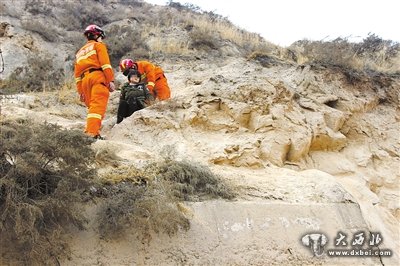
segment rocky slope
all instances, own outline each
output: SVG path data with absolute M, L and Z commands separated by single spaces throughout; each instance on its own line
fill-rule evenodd
M 158 238 L 149 246 L 138 246 L 134 242 L 112 243 L 99 239 L 94 232 L 79 234 L 71 241 L 76 247 L 69 263 L 89 265 L 99 263 L 128 264 L 132 261 L 150 265 L 155 263 L 180 264 L 233 264 L 252 263 L 258 265 L 269 263 L 345 263 L 345 258 L 313 258 L 298 239 L 307 232 L 325 232 L 330 239 L 329 247 L 334 248 L 334 238 L 339 230 L 352 233 L 361 230 L 382 233 L 384 240 L 381 248 L 398 249 L 399 192 L 399 114 L 397 109 L 399 98 L 399 80 L 393 80 L 390 88 L 377 88 L 368 80 L 358 88 L 348 84 L 343 76 L 328 69 L 287 65 L 265 68 L 256 63 L 238 59 L 230 59 L 222 62 L 200 61 L 194 63 L 166 62 L 164 66 L 173 91 L 173 98 L 136 113 L 115 126 L 115 115 L 109 113 L 103 130 L 108 140 L 95 142 L 93 148 L 98 151 L 106 149 L 116 152 L 123 164 L 145 165 L 148 161 L 160 158 L 163 149 L 172 147 L 178 160 L 186 159 L 209 165 L 211 169 L 231 182 L 241 192 L 234 202 L 215 201 L 186 204 L 192 214 L 190 230 L 171 239 Z M 2 100 L 2 117 L 31 117 L 40 121 L 45 120 L 72 128 L 83 128 L 84 109 L 80 106 L 80 119 L 60 118 L 68 107 L 57 104 L 46 107 L 46 97 L 57 97 L 52 94 L 40 93 L 27 96 L 11 104 L 10 100 Z M 360 260 L 364 265 L 381 264 L 377 257 Z M 110 101 L 110 110 L 114 109 L 119 95 L 116 91 Z M 398 254 L 390 258 L 381 258 L 384 264 L 397 262 Z M 93 254 L 90 260 L 84 260 L 88 252 Z M 261 254 L 254 261 L 255 254 Z

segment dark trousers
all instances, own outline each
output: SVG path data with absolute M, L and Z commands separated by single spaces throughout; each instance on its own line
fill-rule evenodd
M 128 117 L 130 116 L 136 111 L 143 109 L 144 106 L 138 104 L 137 101 L 128 101 L 120 99 L 120 100 L 117 113 L 117 124 L 123 121 L 123 119 Z

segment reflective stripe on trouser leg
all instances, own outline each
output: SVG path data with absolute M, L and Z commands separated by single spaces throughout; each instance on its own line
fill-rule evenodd
M 91 135 L 95 136 L 100 134 L 101 122 L 104 117 L 106 111 L 109 95 L 109 91 L 107 87 L 102 84 L 95 84 L 91 89 L 91 94 L 87 119 L 86 132 Z

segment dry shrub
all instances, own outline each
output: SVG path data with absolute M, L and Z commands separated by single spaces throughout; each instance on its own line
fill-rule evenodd
M 43 55 L 39 56 L 31 56 L 27 58 L 27 63 L 24 67 L 20 67 L 16 68 L 13 72 L 8 78 L 4 80 L 0 80 L 0 87 L 4 94 L 8 94 L 32 91 L 36 91 L 51 90 L 56 88 L 61 85 L 64 81 L 65 74 L 63 69 L 55 69 L 53 62 L 53 58 L 49 55 Z
M 206 13 L 199 17 L 188 17 L 188 24 L 194 25 L 193 29 L 198 29 L 196 34 L 193 34 L 192 37 L 194 44 L 197 43 L 207 42 L 210 37 L 211 44 L 218 44 L 218 42 L 228 41 L 240 47 L 247 52 L 264 47 L 268 47 L 272 48 L 275 46 L 266 42 L 259 34 L 248 32 L 239 28 L 234 25 L 226 18 L 219 16 L 214 13 L 210 12 Z M 199 36 L 199 34 L 203 34 L 203 37 Z
M 108 32 L 106 41 L 109 53 L 110 59 L 112 65 L 118 65 L 121 59 L 129 53 L 133 53 L 135 58 L 143 56 L 139 52 L 139 51 L 148 49 L 147 48 L 141 37 L 142 33 L 140 32 L 142 31 L 141 27 L 112 25 L 107 31 Z
M 37 33 L 45 40 L 49 42 L 55 42 L 57 41 L 59 37 L 57 28 L 55 27 L 50 23 L 45 21 L 38 20 L 34 20 L 28 19 L 30 20 L 24 20 L 20 23 L 23 29 Z
M 389 40 L 385 40 L 381 38 L 374 34 L 370 34 L 368 37 L 363 40 L 363 42 L 354 45 L 354 49 L 356 52 L 358 59 L 363 62 L 363 68 L 369 70 L 383 72 L 399 72 L 398 70 L 400 66 L 399 62 L 398 57 L 400 50 L 400 44 L 396 42 Z
M 168 5 L 171 11 L 160 14 L 158 20 L 161 25 L 170 28 L 178 27 L 187 31 L 190 38 L 189 48 L 193 50 L 209 52 L 212 51 L 216 52 L 221 51 L 221 48 L 227 45 L 232 45 L 237 47 L 245 54 L 250 53 L 255 50 L 265 49 L 272 50 L 276 50 L 277 46 L 267 42 L 258 34 L 248 32 L 237 27 L 226 18 L 213 12 L 207 12 L 192 4 L 181 4 L 176 2 L 170 1 Z M 184 52 L 187 46 L 183 45 L 182 47 Z
M 111 184 L 116 184 L 124 181 L 140 185 L 142 184 L 146 184 L 155 179 L 155 178 L 154 174 L 148 171 L 146 171 L 142 170 L 130 165 L 131 166 L 120 166 L 117 168 L 111 170 L 103 174 L 100 179 L 102 183 L 110 185 Z
M 173 160 L 167 159 L 161 162 L 155 162 L 140 170 L 132 166 L 121 167 L 104 175 L 102 180 L 106 185 L 105 189 L 100 192 L 105 198 L 103 204 L 98 213 L 99 219 L 99 231 L 102 236 L 108 238 L 114 238 L 122 236 L 128 229 L 134 231 L 143 240 L 149 241 L 152 232 L 159 233 L 165 233 L 170 236 L 181 230 L 188 230 L 190 226 L 187 210 L 179 202 L 183 200 L 195 201 L 216 198 L 232 199 L 236 196 L 232 189 L 206 167 L 193 162 L 180 162 Z M 173 147 L 168 147 L 163 155 L 169 158 L 175 157 Z
M 25 4 L 25 10 L 33 15 L 37 15 L 44 14 L 51 15 L 52 13 L 51 5 L 53 5 L 53 4 L 52 0 L 27 0 Z
M 99 212 L 99 232 L 102 237 L 111 238 L 117 238 L 123 235 L 128 228 L 134 230 L 141 239 L 149 241 L 151 232 L 160 233 L 165 233 L 171 236 L 179 230 L 185 230 L 189 229 L 190 225 L 189 221 L 182 212 L 179 211 L 177 206 L 169 194 L 168 190 L 163 183 L 155 182 L 144 185 L 138 185 L 128 182 L 122 182 L 107 188 L 108 195 L 103 206 Z
M 364 39 L 362 43 L 359 43 L 355 45 L 357 51 L 357 55 L 362 56 L 367 56 L 367 57 L 372 55 L 377 56 L 382 56 L 383 61 L 390 60 L 394 57 L 399 53 L 400 44 L 396 42 L 389 40 L 385 40 L 374 34 L 370 34 L 367 38 Z
M 85 221 L 82 211 L 77 204 L 83 200 L 84 193 L 94 172 L 90 166 L 93 156 L 90 146 L 91 140 L 78 131 L 61 130 L 59 126 L 49 124 L 35 125 L 29 121 L 11 122 L 1 123 L 0 162 L 0 249 L 5 252 L 1 254 L 3 262 L 27 265 L 54 265 L 60 257 L 68 255 L 69 251 L 65 238 L 70 229 L 74 228 L 83 229 Z
M 188 218 L 178 208 L 176 201 L 170 192 L 169 184 L 157 178 L 155 169 L 150 167 L 140 170 L 133 166 L 122 166 L 103 175 L 101 181 L 104 185 L 104 189 L 100 193 L 106 197 L 98 213 L 99 219 L 99 232 L 102 237 L 109 238 L 118 238 L 125 234 L 127 230 L 133 228 L 140 239 L 150 241 L 150 236 L 152 232 L 159 233 L 165 233 L 171 236 L 179 230 L 188 230 L 190 225 Z
M 67 30 L 74 30 L 81 29 L 82 32 L 88 25 L 93 24 L 98 25 L 102 27 L 111 21 L 110 17 L 112 10 L 109 6 L 104 5 L 98 1 L 76 0 L 72 1 L 61 1 L 58 3 L 60 8 L 54 11 L 59 22 L 61 27 L 65 28 Z
M 189 35 L 191 38 L 191 46 L 189 46 L 193 49 L 202 50 L 209 52 L 212 50 L 218 50 L 219 44 L 219 40 L 217 32 L 213 31 L 211 31 L 208 29 L 204 27 L 195 27 L 190 31 Z
M 283 61 L 278 58 L 275 56 L 268 53 L 259 51 L 255 51 L 248 56 L 248 60 L 254 60 L 258 62 L 264 67 L 269 67 L 281 65 L 283 64 Z
M 195 13 L 200 12 L 201 12 L 201 8 L 199 6 L 192 4 L 188 3 L 182 4 L 178 2 L 175 2 L 171 0 L 168 1 L 168 6 L 177 9 L 179 11 L 191 11 Z
M 143 39 L 146 39 L 146 43 L 150 51 L 150 55 L 155 58 L 161 55 L 177 55 L 179 56 L 188 55 L 191 53 L 190 46 L 190 38 L 186 31 L 183 30 L 179 27 L 173 26 L 169 26 L 169 31 L 165 31 L 162 27 L 150 27 L 146 28 L 143 32 Z
M 354 54 L 351 43 L 349 43 L 346 39 L 340 38 L 334 39 L 336 40 L 326 42 L 322 41 L 313 41 L 305 40 L 294 43 L 291 47 L 298 51 L 302 56 L 306 58 L 307 62 L 318 64 L 329 65 L 354 68 L 357 65 L 354 65 L 355 61 L 353 60 Z
M 180 200 L 191 201 L 197 201 L 218 198 L 233 199 L 235 195 L 234 191 L 218 176 L 213 173 L 208 167 L 195 162 L 183 161 L 167 160 L 158 166 L 158 176 L 167 181 L 171 184 L 171 188 L 175 197 Z
M 400 50 L 400 44 L 388 40 L 384 40 L 373 34 L 370 35 L 360 43 L 352 43 L 344 38 L 340 38 L 330 41 L 313 41 L 303 40 L 295 43 L 289 48 L 297 53 L 298 63 L 302 63 L 317 64 L 325 66 L 329 66 L 358 71 L 371 71 L 386 72 L 386 73 L 398 71 L 397 57 Z
M 123 160 L 116 154 L 116 150 L 115 146 L 109 145 L 104 145 L 100 146 L 95 147 L 95 160 L 97 165 L 101 167 L 108 167 L 106 166 L 116 167 L 120 166 L 120 162 Z

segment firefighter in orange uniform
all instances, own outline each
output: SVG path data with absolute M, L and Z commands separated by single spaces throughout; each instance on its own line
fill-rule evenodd
M 86 124 L 85 133 L 90 136 L 96 139 L 102 139 L 100 133 L 101 123 L 104 117 L 107 107 L 110 92 L 115 91 L 114 79 L 114 75 L 107 50 L 106 46 L 102 41 L 105 37 L 105 32 L 99 27 L 95 25 L 90 25 L 85 29 L 84 34 L 88 40 L 86 44 L 77 52 L 74 73 L 77 89 L 80 96 L 80 100 L 85 103 L 88 108 L 87 120 Z
M 120 63 L 120 69 L 126 77 L 128 75 L 130 69 L 136 69 L 141 75 L 141 80 L 145 81 L 149 90 L 153 95 L 155 99 L 164 100 L 169 99 L 171 96 L 170 89 L 168 85 L 167 80 L 164 74 L 164 72 L 160 67 L 153 64 L 147 61 L 137 61 L 135 62 L 131 59 L 123 59 Z

